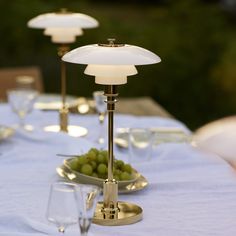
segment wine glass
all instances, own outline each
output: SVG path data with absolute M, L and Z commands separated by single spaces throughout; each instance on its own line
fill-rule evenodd
M 101 190 L 98 186 L 90 185 L 81 185 L 83 184 L 75 186 L 75 196 L 77 203 L 79 226 L 80 226 L 81 236 L 87 236 L 89 228 L 90 228 L 92 220 L 99 197 Z
M 93 92 L 93 96 L 95 103 L 96 111 L 98 112 L 99 116 L 100 129 L 98 141 L 99 144 L 104 144 L 105 140 L 103 135 L 104 133 L 104 123 L 106 112 L 106 104 L 105 102 L 106 98 L 103 91 L 95 91 Z
M 7 92 L 8 97 L 8 101 L 14 113 L 15 112 L 19 118 L 19 124 L 18 126 L 24 130 L 31 131 L 33 130 L 33 127 L 29 125 L 25 125 L 25 119 L 26 115 L 30 113 L 33 109 L 33 106 L 38 95 L 38 93 L 36 90 L 30 89 L 14 89 Z
M 77 207 L 75 197 L 75 184 L 66 182 L 56 182 L 51 185 L 51 186 L 48 204 L 46 216 L 48 220 L 56 225 L 60 233 L 63 234 L 68 226 L 77 223 L 78 215 Z

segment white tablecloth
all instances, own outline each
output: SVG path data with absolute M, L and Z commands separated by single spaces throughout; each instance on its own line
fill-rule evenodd
M 132 202 L 141 206 L 144 212 L 142 221 L 132 225 L 112 227 L 100 226 L 93 224 L 90 231 L 91 235 L 108 236 L 112 235 L 133 236 L 155 235 L 160 236 L 203 236 L 207 235 L 214 236 L 220 235 L 229 236 L 236 236 L 236 175 L 229 165 L 215 155 L 206 154 L 195 149 L 188 144 L 180 144 L 171 143 L 159 145 L 149 162 L 138 164 L 137 169 L 149 180 L 149 186 L 142 191 L 129 194 L 118 195 L 120 200 Z M 12 137 L 0 143 L 0 236 L 32 236 L 57 235 L 55 226 L 48 223 L 45 217 L 50 184 L 59 178 L 55 170 L 57 166 L 61 165 L 63 159 L 55 155 L 59 153 L 73 154 L 84 152 L 90 148 L 97 145 L 94 140 L 97 135 L 98 118 L 94 115 L 84 116 L 70 115 L 70 123 L 77 124 L 88 128 L 89 134 L 83 138 L 73 138 L 61 133 L 45 133 L 40 129 L 45 125 L 57 123 L 58 117 L 58 112 L 47 112 L 35 111 L 27 117 L 27 122 L 32 124 L 38 129 L 31 135 L 25 135 L 18 132 Z M 155 117 L 138 117 L 123 115 L 115 115 L 115 127 L 149 127 L 164 126 L 181 127 L 186 130 L 185 126 L 179 122 L 174 120 Z M 7 105 L 0 105 L 0 124 L 10 126 L 18 121 Z M 116 157 L 127 160 L 128 154 L 126 150 L 115 149 Z M 76 225 L 69 228 L 65 235 L 79 235 L 79 229 Z

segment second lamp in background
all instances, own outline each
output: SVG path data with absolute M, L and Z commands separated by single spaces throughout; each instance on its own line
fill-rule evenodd
M 32 19 L 28 23 L 28 27 L 33 28 L 44 29 L 44 34 L 51 37 L 53 43 L 59 44 L 58 49 L 58 56 L 61 58 L 66 53 L 70 50 L 69 45 L 75 42 L 77 36 L 83 35 L 83 29 L 90 28 L 94 28 L 98 26 L 98 21 L 91 17 L 85 14 L 77 13 L 70 12 L 65 9 L 61 9 L 59 12 L 42 14 Z M 60 125 L 54 125 L 46 127 L 45 128 L 46 131 L 58 132 L 59 131 L 67 132 L 70 136 L 83 136 L 87 134 L 87 130 L 83 127 L 72 125 L 68 125 L 68 112 L 69 114 L 68 106 L 66 102 L 66 67 L 64 62 L 61 60 L 61 93 L 62 105 L 60 111 Z

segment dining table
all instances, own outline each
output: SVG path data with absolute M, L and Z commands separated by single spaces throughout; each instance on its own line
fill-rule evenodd
M 104 226 L 92 224 L 88 234 L 92 236 L 220 236 L 236 236 L 236 174 L 233 168 L 220 157 L 213 153 L 200 150 L 192 145 L 190 141 L 182 142 L 164 142 L 155 147 L 148 161 L 135 163 L 135 168 L 148 180 L 148 185 L 139 191 L 119 193 L 119 201 L 124 201 L 136 204 L 143 209 L 142 220 L 134 224 L 119 226 Z M 26 122 L 35 128 L 30 132 L 16 129 L 10 137 L 0 140 L 0 236 L 32 236 L 59 235 L 55 225 L 49 223 L 45 217 L 50 187 L 53 182 L 65 179 L 57 174 L 56 169 L 63 164 L 64 158 L 56 154 L 81 155 L 93 147 L 100 149 L 100 145 L 97 141 L 99 126 L 98 116 L 94 114 L 69 114 L 69 123 L 87 128 L 88 134 L 83 137 L 72 137 L 63 132 L 45 132 L 43 128 L 48 125 L 59 123 L 58 111 L 44 111 L 35 109 L 32 113 L 27 115 Z M 185 124 L 172 117 L 148 116 L 143 115 L 139 116 L 127 114 L 115 114 L 114 130 L 121 128 L 133 128 L 137 127 L 146 128 L 161 127 L 178 128 L 191 137 L 192 133 Z M 13 127 L 18 121 L 17 116 L 13 113 L 9 104 L 3 102 L 0 106 L 0 126 Z M 122 148 L 115 145 L 114 150 L 115 158 L 129 162 L 129 148 Z M 69 226 L 64 235 L 80 235 L 79 225 Z

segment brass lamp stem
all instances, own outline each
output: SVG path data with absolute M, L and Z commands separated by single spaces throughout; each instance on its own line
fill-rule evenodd
M 61 62 L 61 92 L 62 102 L 62 106 L 59 112 L 60 114 L 60 130 L 66 132 L 68 132 L 68 108 L 66 104 L 66 66 L 64 61 L 62 59 L 61 61 L 62 56 L 66 54 L 69 50 L 69 46 L 65 45 L 61 45 L 58 49 L 58 55 L 60 58 Z
M 118 185 L 117 181 L 113 178 L 113 167 L 114 163 L 113 146 L 113 116 L 115 108 L 116 98 L 118 95 L 116 91 L 117 86 L 113 85 L 106 85 L 105 87 L 105 91 L 104 95 L 107 96 L 107 101 L 106 99 L 107 104 L 108 118 L 108 178 L 104 183 L 104 199 L 102 211 L 104 216 L 104 219 L 117 219 L 119 210 L 118 205 Z
M 105 88 L 105 96 L 107 96 L 107 101 L 108 121 L 108 157 L 109 155 L 108 164 L 108 181 L 112 181 L 113 179 L 113 164 L 114 160 L 113 149 L 113 135 L 114 137 L 113 130 L 113 120 L 115 107 L 115 103 L 118 101 L 115 99 L 118 95 L 116 91 L 118 89 L 116 89 L 117 87 L 113 85 L 107 85 Z

